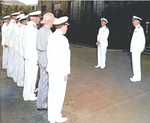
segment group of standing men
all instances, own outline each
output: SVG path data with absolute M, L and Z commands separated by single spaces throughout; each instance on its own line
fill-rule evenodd
M 70 52 L 68 40 L 64 35 L 66 34 L 68 25 L 69 25 L 68 21 L 68 17 L 66 16 L 56 19 L 52 13 L 48 13 L 44 14 L 42 22 L 41 19 L 41 11 L 35 11 L 27 15 L 16 12 L 11 14 L 4 17 L 3 18 L 4 23 L 2 27 L 2 34 L 3 56 L 2 67 L 7 70 L 7 76 L 13 78 L 14 82 L 16 82 L 18 87 L 23 87 L 23 97 L 24 101 L 33 101 L 37 100 L 36 106 L 38 110 L 48 110 L 48 120 L 53 123 L 58 122 L 66 122 L 68 118 L 62 117 L 61 110 L 63 105 L 68 77 L 70 73 Z M 36 84 L 38 69 L 38 65 L 40 69 L 40 78 L 38 84 L 38 93 L 37 98 L 34 92 Z M 40 22 L 43 25 L 38 31 L 37 26 Z M 52 34 L 51 28 L 55 26 L 56 30 Z
M 133 82 L 136 82 L 141 81 L 141 54 L 143 50 L 144 52 L 145 46 L 145 38 L 144 31 L 140 23 L 143 20 L 139 17 L 135 16 L 133 16 L 132 21 L 134 27 L 135 27 L 132 37 L 131 41 L 130 50 L 132 58 L 132 65 L 133 73 L 133 77 L 129 79 Z M 100 27 L 97 37 L 97 43 L 96 41 L 97 49 L 97 55 L 98 63 L 96 67 L 95 65 L 95 68 L 99 68 L 104 69 L 106 65 L 106 55 L 108 43 L 109 30 L 106 26 L 106 25 L 108 22 L 109 21 L 105 18 L 101 18 L 101 26 L 103 27 Z
M 37 11 L 31 13 L 27 15 L 23 14 L 20 14 L 20 12 L 12 13 L 11 16 L 7 16 L 3 17 L 4 23 L 2 27 L 2 34 L 3 56 L 3 60 L 2 65 L 3 69 L 7 69 L 7 76 L 13 78 L 14 82 L 17 82 L 18 87 L 23 87 L 23 97 L 25 101 L 32 101 L 37 100 L 36 107 L 37 105 L 38 110 L 48 109 L 48 120 L 51 122 L 63 122 L 67 121 L 67 118 L 62 117 L 61 110 L 63 105 L 68 77 L 70 73 L 70 52 L 68 40 L 64 35 L 66 34 L 67 28 L 69 24 L 67 16 L 56 19 L 52 13 L 45 13 L 41 22 L 41 11 Z M 130 50 L 132 54 L 133 77 L 129 79 L 133 82 L 141 81 L 141 74 L 140 59 L 141 53 L 145 47 L 145 37 L 143 29 L 140 24 L 140 22 L 142 19 L 136 16 L 133 16 L 132 22 L 135 27 L 135 29 L 132 37 Z M 101 18 L 101 23 L 102 27 L 100 29 L 97 37 L 98 55 L 98 64 L 94 67 L 104 69 L 106 60 L 106 54 L 108 43 L 109 29 L 105 26 L 108 22 L 106 18 Z M 40 77 L 38 85 L 38 96 L 36 97 L 34 92 L 37 78 L 38 65 L 40 69 Z M 38 31 L 37 24 L 41 23 L 44 25 Z M 56 30 L 52 34 L 51 28 L 55 26 Z

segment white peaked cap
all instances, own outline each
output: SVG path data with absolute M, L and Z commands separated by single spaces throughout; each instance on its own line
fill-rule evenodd
M 3 19 L 3 20 L 11 18 L 10 17 L 10 15 L 6 15 L 8 16 L 4 16 Z
M 20 14 L 20 12 L 14 12 L 16 13 L 12 13 L 11 16 L 16 16 Z
M 139 17 L 135 16 L 133 16 L 132 21 L 137 20 L 141 21 L 143 20 Z
M 21 14 L 17 16 L 16 19 L 18 19 L 25 15 L 26 14 Z
M 100 20 L 105 22 L 108 23 L 108 20 L 105 18 L 101 18 Z
M 28 19 L 28 15 L 25 15 L 23 16 L 18 20 L 22 21 Z
M 41 11 L 34 11 L 36 12 L 32 12 L 27 15 L 31 16 L 37 16 L 41 15 Z
M 52 23 L 55 25 L 59 25 L 64 24 L 68 25 L 70 24 L 66 21 L 68 21 L 68 17 L 66 16 L 62 16 L 64 17 L 61 17 L 57 19 Z

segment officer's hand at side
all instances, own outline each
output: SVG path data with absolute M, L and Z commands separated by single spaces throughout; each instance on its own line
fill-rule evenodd
M 97 41 L 96 45 L 99 45 L 100 43 L 101 42 Z
M 64 81 L 67 81 L 69 76 L 70 75 L 66 75 L 65 77 L 64 75 Z
M 5 45 L 3 46 L 6 48 L 9 46 Z

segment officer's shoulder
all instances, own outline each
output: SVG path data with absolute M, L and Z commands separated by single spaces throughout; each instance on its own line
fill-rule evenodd
M 108 29 L 108 27 L 105 27 L 105 29 Z
M 32 24 L 27 24 L 27 27 L 32 28 L 37 28 L 36 25 Z
M 142 29 L 142 26 L 140 25 L 136 28 L 138 29 Z

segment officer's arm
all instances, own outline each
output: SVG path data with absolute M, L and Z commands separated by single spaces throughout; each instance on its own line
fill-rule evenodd
M 104 30 L 106 31 L 102 33 L 104 34 L 101 36 L 101 42 L 103 42 L 107 41 L 109 34 L 109 29 L 108 28 Z
M 141 30 L 140 31 L 139 37 L 140 35 L 141 48 L 143 51 L 145 48 L 145 35 L 143 29 Z
M 100 43 L 100 28 L 97 36 L 97 40 L 96 45 L 99 45 Z

